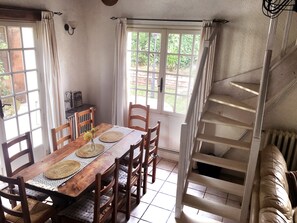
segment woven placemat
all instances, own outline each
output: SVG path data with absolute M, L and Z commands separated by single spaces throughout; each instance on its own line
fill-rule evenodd
M 73 174 L 79 170 L 80 168 L 80 162 L 73 160 L 64 160 L 55 164 L 49 169 L 45 172 L 44 171 L 44 176 L 49 179 L 53 180 L 62 179 L 67 177 Z
M 109 143 L 116 142 L 120 140 L 124 137 L 124 133 L 117 131 L 109 131 L 107 132 L 102 134 L 99 138 L 100 141 Z
M 87 144 L 85 145 L 76 151 L 75 153 L 78 157 L 85 158 L 89 158 L 94 157 L 98 155 L 103 152 L 105 147 L 101 144 L 95 144 L 95 148 L 93 149 L 91 146 L 91 144 Z

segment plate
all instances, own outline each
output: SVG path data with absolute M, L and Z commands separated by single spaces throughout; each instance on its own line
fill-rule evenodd
M 46 178 L 54 180 L 61 179 L 65 178 L 73 174 L 79 170 L 80 168 L 80 164 L 78 161 L 72 160 L 64 160 L 55 164 L 49 169 L 45 172 L 44 171 L 44 175 Z
M 91 144 L 87 144 L 85 145 L 76 151 L 75 153 L 78 157 L 85 158 L 90 158 L 98 155 L 104 151 L 104 146 L 100 144 L 95 144 L 95 148 L 93 149 L 91 148 Z
M 107 132 L 102 134 L 99 138 L 100 141 L 108 143 L 115 142 L 119 141 L 120 140 L 124 137 L 124 133 L 117 131 L 109 131 Z

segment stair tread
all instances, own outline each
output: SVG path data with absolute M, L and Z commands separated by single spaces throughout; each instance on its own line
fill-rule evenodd
M 204 154 L 197 152 L 192 157 L 193 160 L 195 161 L 221 167 L 224 168 L 241 172 L 245 173 L 247 170 L 247 165 L 246 163 L 228 159 L 223 158 L 210 155 Z
M 197 136 L 197 140 L 198 140 L 211 143 L 217 144 L 221 144 L 230 146 L 236 148 L 246 150 L 250 150 L 250 148 L 251 144 L 248 142 L 244 142 L 237 140 L 229 139 L 221 137 L 208 135 L 204 134 L 200 134 Z
M 212 201 L 206 199 L 193 196 L 194 195 L 185 194 L 183 198 L 183 204 L 201 210 L 208 212 L 237 221 L 239 222 L 240 221 L 240 217 L 241 209 L 230 206 Z
M 222 104 L 226 105 L 240 109 L 251 112 L 255 113 L 256 112 L 255 108 L 240 101 L 230 96 L 226 95 L 225 95 L 211 94 L 208 99 L 211 101 Z
M 244 123 L 230 118 L 223 116 L 210 112 L 208 112 L 208 111 L 204 113 L 201 119 L 203 122 L 210 123 L 226 125 L 234 126 L 237 127 L 252 130 L 253 128 L 253 126 L 249 124 Z
M 244 90 L 252 93 L 256 95 L 259 95 L 260 84 L 251 83 L 235 82 L 230 82 L 230 84 L 234 86 Z
M 190 182 L 202 185 L 208 187 L 217 189 L 224 192 L 236 195 L 242 198 L 244 190 L 244 186 L 240 184 L 233 183 L 228 181 L 226 181 L 219 179 L 214 178 L 199 174 L 191 172 L 189 175 L 188 180 Z

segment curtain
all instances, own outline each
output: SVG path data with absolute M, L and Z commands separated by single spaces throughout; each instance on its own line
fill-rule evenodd
M 60 74 L 60 69 L 58 55 L 56 38 L 53 18 L 54 12 L 44 11 L 42 13 L 42 19 L 37 25 L 37 33 L 41 49 L 42 60 L 43 68 L 43 75 L 45 99 L 46 110 L 47 126 L 49 130 L 61 124 L 65 117 L 63 111 L 61 99 Z M 48 130 L 48 136 L 51 140 L 51 134 Z M 50 146 L 52 149 L 52 143 L 49 139 Z
M 113 85 L 113 94 L 112 117 L 112 123 L 117 125 L 126 126 L 127 124 L 126 118 L 127 116 L 127 110 L 128 104 L 127 99 L 128 89 L 127 91 L 128 85 L 127 81 L 126 60 L 126 53 L 127 31 L 127 22 L 125 18 L 120 18 L 117 22 L 116 28 L 115 57 L 114 62 Z

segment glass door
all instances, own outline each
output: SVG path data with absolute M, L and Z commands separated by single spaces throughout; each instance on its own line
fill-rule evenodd
M 24 133 L 29 131 L 31 134 L 33 148 L 36 148 L 42 145 L 44 140 L 43 128 L 41 116 L 42 106 L 40 102 L 40 82 L 36 57 L 37 52 L 35 38 L 35 29 L 34 24 L 19 24 L 9 23 L 1 24 L 0 22 L 0 97 L 1 101 L 0 108 L 0 124 L 1 130 L 0 135 L 1 139 L 1 143 L 14 138 Z M 21 144 L 19 147 L 15 148 L 15 152 L 21 150 Z

